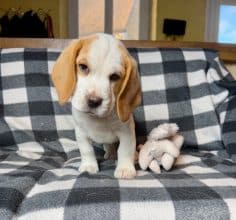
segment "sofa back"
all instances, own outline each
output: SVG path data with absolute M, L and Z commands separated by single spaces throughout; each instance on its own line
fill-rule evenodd
M 222 137 L 222 126 L 225 121 L 227 100 L 230 95 L 228 89 L 218 84 L 222 80 L 233 81 L 230 75 L 222 65 L 216 52 L 211 50 L 196 49 L 142 48 L 130 48 L 129 50 L 132 56 L 137 60 L 140 74 L 143 94 L 142 105 L 136 109 L 134 113 L 136 124 L 136 131 L 139 142 L 143 142 L 151 129 L 163 122 L 175 122 L 179 125 L 181 133 L 185 136 L 185 146 L 189 148 L 198 148 L 206 150 L 225 148 Z M 17 48 L 13 49 L 1 49 L 1 85 L 2 85 L 0 97 L 1 121 L 1 128 L 0 135 L 2 147 L 14 148 L 18 148 L 20 144 L 32 141 L 46 143 L 55 141 L 62 138 L 66 138 L 74 140 L 73 125 L 71 114 L 70 103 L 62 108 L 57 101 L 57 95 L 55 89 L 52 85 L 50 78 L 50 74 L 53 64 L 61 51 L 56 49 L 44 49 Z

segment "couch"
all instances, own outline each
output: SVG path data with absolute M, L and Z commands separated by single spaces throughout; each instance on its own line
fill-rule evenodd
M 219 220 L 236 219 L 236 162 L 235 158 L 236 150 L 236 84 L 231 74 L 225 67 L 223 62 L 236 62 L 236 49 L 231 46 L 206 43 L 187 43 L 145 42 L 128 41 L 124 42 L 127 46 L 132 56 L 137 59 L 142 87 L 142 103 L 134 113 L 136 127 L 137 141 L 142 144 L 151 129 L 164 122 L 176 122 L 185 138 L 184 145 L 174 167 L 169 172 L 162 170 L 162 174 L 155 174 L 149 171 L 142 171 L 137 164 L 137 177 L 131 180 L 117 179 L 113 177 L 115 161 L 102 159 L 104 152 L 100 145 L 94 144 L 100 168 L 100 172 L 94 176 L 87 173 L 79 174 L 80 154 L 76 144 L 70 103 L 60 107 L 57 101 L 57 95 L 50 78 L 50 72 L 55 61 L 64 47 L 68 44 L 71 40 L 38 40 L 0 39 L 0 46 L 0 133 L 0 219 L 97 219 L 154 220 L 195 219 Z

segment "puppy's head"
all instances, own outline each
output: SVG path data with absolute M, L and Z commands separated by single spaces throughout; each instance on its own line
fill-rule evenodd
M 58 94 L 60 104 L 64 104 L 71 98 L 72 105 L 76 109 L 94 116 L 102 118 L 108 116 L 114 108 L 117 112 L 119 119 L 123 122 L 127 121 L 135 107 L 139 106 L 141 99 L 141 94 L 140 85 L 136 62 L 130 55 L 122 43 L 110 35 L 104 34 L 99 34 L 73 41 L 61 54 L 54 65 L 52 73 L 52 79 Z

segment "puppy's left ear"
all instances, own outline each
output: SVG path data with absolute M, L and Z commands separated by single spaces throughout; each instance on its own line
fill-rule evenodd
M 119 92 L 117 96 L 117 104 L 116 102 L 117 107 L 117 111 L 119 119 L 123 122 L 127 121 L 134 110 L 141 102 L 141 88 L 138 70 L 136 61 L 128 54 L 125 57 L 125 75 L 121 83 L 121 88 L 120 86 Z

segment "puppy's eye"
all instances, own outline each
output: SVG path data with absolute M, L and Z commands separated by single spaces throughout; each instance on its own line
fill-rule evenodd
M 85 73 L 88 73 L 89 71 L 89 69 L 87 65 L 85 64 L 80 64 L 78 65 L 80 70 L 81 71 Z
M 117 81 L 121 78 L 119 74 L 118 73 L 114 73 L 109 76 L 110 81 Z

